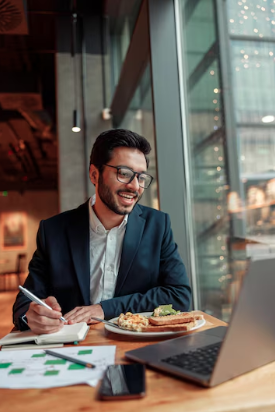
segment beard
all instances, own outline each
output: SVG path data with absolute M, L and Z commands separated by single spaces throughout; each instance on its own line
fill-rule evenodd
M 100 174 L 98 184 L 98 194 L 101 200 L 110 210 L 119 215 L 125 215 L 130 213 L 142 197 L 142 194 L 138 196 L 138 192 L 125 189 L 123 190 L 119 190 L 115 193 L 119 195 L 120 192 L 133 194 L 136 196 L 135 201 L 135 203 L 131 206 L 132 205 L 126 206 L 122 206 L 117 203 L 115 197 L 114 192 L 112 192 L 109 186 L 104 183 L 103 179 L 102 174 Z

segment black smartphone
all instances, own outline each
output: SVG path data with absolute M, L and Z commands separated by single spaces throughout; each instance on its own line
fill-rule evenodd
M 145 366 L 141 364 L 128 364 L 124 365 L 112 365 L 108 367 L 104 375 L 102 383 L 99 390 L 99 398 L 103 400 L 116 400 L 129 399 L 140 398 L 145 396 Z

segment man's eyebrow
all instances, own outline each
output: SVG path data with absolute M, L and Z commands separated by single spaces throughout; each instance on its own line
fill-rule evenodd
M 130 169 L 132 171 L 134 171 L 134 169 L 128 166 L 124 165 L 117 165 L 114 167 L 124 168 L 122 167 Z M 146 171 L 136 172 L 139 173 L 143 173 L 148 174 L 147 171 L 146 169 Z

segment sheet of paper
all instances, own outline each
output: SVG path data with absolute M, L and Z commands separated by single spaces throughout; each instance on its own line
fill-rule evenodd
M 98 380 L 102 378 L 103 373 L 108 365 L 114 364 L 116 346 L 75 346 L 66 348 L 56 348 L 54 351 L 95 364 L 97 368 L 91 369 L 47 354 L 42 350 L 24 350 L 0 352 L 0 388 L 22 389 L 31 388 L 47 388 L 65 386 L 83 383 L 86 383 L 92 386 L 96 386 Z

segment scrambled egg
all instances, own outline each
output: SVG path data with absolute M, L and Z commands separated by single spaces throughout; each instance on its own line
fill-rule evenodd
M 144 328 L 148 327 L 149 323 L 149 319 L 144 316 L 136 314 L 132 314 L 131 312 L 127 312 L 125 315 L 121 313 L 118 319 L 118 325 L 123 328 L 139 332 L 143 331 Z

